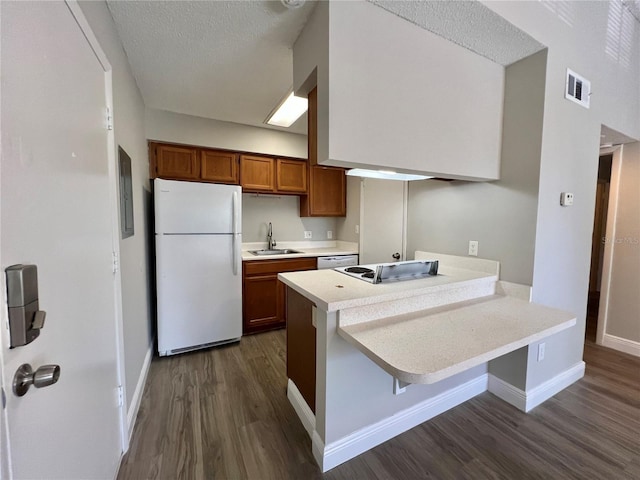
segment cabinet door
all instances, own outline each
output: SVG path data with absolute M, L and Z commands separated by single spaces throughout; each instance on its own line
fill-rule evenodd
M 250 191 L 258 191 L 273 192 L 275 189 L 274 174 L 274 159 L 265 157 L 242 155 L 240 158 L 240 179 L 243 190 Z
M 170 145 L 156 145 L 156 171 L 158 177 L 169 179 L 188 180 L 197 180 L 200 174 L 198 164 L 197 150 L 193 148 Z
M 307 166 L 305 161 L 282 159 L 276 159 L 276 189 L 281 192 L 306 193 L 307 191 Z
M 309 193 L 306 198 L 301 198 L 300 206 L 301 212 L 301 216 L 346 216 L 346 178 L 344 169 L 318 166 L 311 166 L 309 178 L 310 178 Z
M 277 274 L 268 274 L 263 276 L 246 277 L 244 281 L 243 304 L 244 304 L 243 327 L 243 334 L 253 333 L 259 331 L 280 326 L 284 323 L 284 315 L 281 294 L 282 287 L 278 285 Z
M 238 165 L 238 158 L 236 153 L 212 150 L 201 150 L 200 156 L 201 170 L 201 176 L 202 180 L 220 183 L 235 184 L 239 184 Z

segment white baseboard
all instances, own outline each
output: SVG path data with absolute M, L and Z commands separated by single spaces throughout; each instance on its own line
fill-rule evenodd
M 488 374 L 488 391 L 499 398 L 522 411 L 526 411 L 526 395 L 525 391 L 520 389 L 505 381 L 491 374 Z
M 148 373 L 150 368 L 151 360 L 153 356 L 153 343 L 151 343 L 145 356 L 136 387 L 130 405 L 128 405 L 127 416 L 128 438 L 131 440 L 137 416 L 140 406 L 144 389 L 146 382 Z
M 384 442 L 452 408 L 487 390 L 487 373 L 463 384 L 396 414 L 355 432 L 329 444 L 326 445 L 315 430 L 312 436 L 312 452 L 323 473 Z
M 527 412 L 583 377 L 585 370 L 585 363 L 581 361 L 573 366 L 549 380 L 526 392 L 527 401 L 525 411 Z
M 581 361 L 547 381 L 532 389 L 524 391 L 490 374 L 488 376 L 488 391 L 524 412 L 528 412 L 545 401 L 584 376 L 585 366 L 585 362 Z
M 640 342 L 637 342 L 619 337 L 608 334 L 604 334 L 602 345 L 606 347 L 614 349 L 618 351 L 640 357 Z
M 307 404 L 294 382 L 290 379 L 288 379 L 287 390 L 287 397 L 297 414 L 309 436 L 313 439 L 313 434 L 315 430 L 315 415 Z

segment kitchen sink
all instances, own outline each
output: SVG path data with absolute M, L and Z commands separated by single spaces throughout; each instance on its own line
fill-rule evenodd
M 292 254 L 303 253 L 297 250 L 287 249 L 263 249 L 261 250 L 253 250 L 248 252 L 252 254 L 260 256 L 269 255 L 277 255 Z

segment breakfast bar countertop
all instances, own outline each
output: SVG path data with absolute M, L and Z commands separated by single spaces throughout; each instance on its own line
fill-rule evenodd
M 503 295 L 493 295 L 426 310 L 338 327 L 338 334 L 397 379 L 407 383 L 434 383 L 527 345 L 575 325 L 576 317 L 571 313 Z

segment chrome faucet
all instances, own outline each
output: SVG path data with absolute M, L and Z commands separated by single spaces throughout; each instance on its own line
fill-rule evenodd
M 274 250 L 272 249 L 276 246 L 276 242 L 273 239 L 272 224 L 273 223 L 269 222 L 267 232 L 267 250 Z

